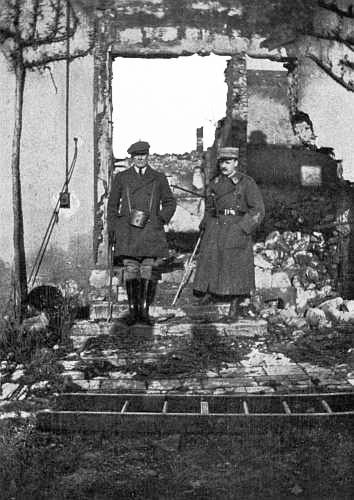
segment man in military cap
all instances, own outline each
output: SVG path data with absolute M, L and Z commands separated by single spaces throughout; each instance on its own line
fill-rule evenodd
M 164 227 L 171 219 L 176 209 L 176 202 L 172 193 L 165 175 L 152 169 L 148 164 L 149 144 L 144 141 L 138 141 L 130 146 L 128 152 L 131 156 L 129 169 L 117 174 L 114 179 L 108 201 L 107 212 L 107 219 L 109 243 L 114 245 L 114 256 L 122 259 L 129 306 L 129 313 L 126 319 L 127 324 L 131 325 L 137 322 L 152 324 L 149 315 L 149 307 L 153 297 L 154 285 L 152 278 L 152 270 L 156 259 L 168 256 L 168 247 Z
M 229 318 L 233 321 L 238 319 L 240 302 L 254 289 L 255 283 L 252 233 L 262 221 L 264 216 L 264 206 L 261 194 L 254 180 L 240 171 L 238 158 L 239 150 L 233 147 L 223 147 L 217 152 L 218 173 L 210 182 L 208 187 L 205 214 L 200 227 L 205 230 L 201 244 L 200 252 L 193 286 L 195 291 L 205 294 L 204 298 L 214 295 L 230 296 L 231 300 L 229 312 Z

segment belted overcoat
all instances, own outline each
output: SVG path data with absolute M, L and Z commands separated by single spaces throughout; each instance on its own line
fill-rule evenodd
M 252 234 L 262 221 L 264 217 L 264 205 L 261 193 L 254 180 L 243 173 L 240 179 L 235 185 L 228 177 L 220 175 L 213 179 L 208 186 L 206 207 L 204 219 L 205 225 L 205 231 L 202 239 L 193 286 L 195 290 L 202 292 L 208 292 L 220 295 L 247 295 L 255 288 L 255 280 L 253 246 Z M 233 213 L 225 216 L 225 210 Z
M 164 227 L 171 219 L 176 209 L 176 202 L 165 175 L 147 166 L 144 175 L 140 176 L 133 167 L 117 174 L 113 181 L 107 207 L 107 227 L 109 232 L 114 231 L 116 237 L 115 256 L 140 257 L 168 257 L 168 247 Z M 143 228 L 130 225 L 130 214 L 133 209 L 141 210 L 150 213 L 149 219 Z

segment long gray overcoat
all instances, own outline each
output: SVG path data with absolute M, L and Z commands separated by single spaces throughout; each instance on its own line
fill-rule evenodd
M 114 179 L 108 201 L 107 212 L 107 224 L 109 232 L 114 231 L 116 236 L 115 256 L 142 257 L 167 257 L 168 249 L 164 226 L 171 220 L 176 208 L 176 202 L 165 175 L 147 166 L 145 174 L 141 177 L 133 167 L 116 175 Z M 130 208 L 146 211 L 150 211 L 150 217 L 144 228 L 135 227 L 129 224 Z
M 247 295 L 254 289 L 255 285 L 253 246 L 252 234 L 264 218 L 264 206 L 262 196 L 254 180 L 250 177 L 244 174 L 236 185 L 227 177 L 220 175 L 211 181 L 208 187 L 208 194 L 206 207 L 205 220 L 206 225 L 200 249 L 193 286 L 194 289 L 200 292 L 208 292 L 220 295 Z M 237 215 L 215 215 L 223 209 L 232 209 L 236 211 Z

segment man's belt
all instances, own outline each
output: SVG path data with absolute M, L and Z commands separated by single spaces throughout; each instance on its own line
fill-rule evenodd
M 232 208 L 225 208 L 223 209 L 217 209 L 216 211 L 216 215 L 234 215 L 232 216 L 239 215 L 244 215 L 244 212 L 239 211 Z

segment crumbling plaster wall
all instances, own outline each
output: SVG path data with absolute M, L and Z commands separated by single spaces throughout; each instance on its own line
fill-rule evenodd
M 299 75 L 298 78 L 299 86 L 298 91 L 298 107 L 309 115 L 313 123 L 315 135 L 317 136 L 317 145 L 320 147 L 333 147 L 337 159 L 343 159 L 343 170 L 344 178 L 354 183 L 354 146 L 353 139 L 354 93 L 348 91 L 326 75 L 314 62 L 307 58 L 301 60 L 298 70 Z
M 50 70 L 27 70 L 24 93 L 23 118 L 21 145 L 21 177 L 23 204 L 25 243 L 26 253 L 29 260 L 38 250 L 65 179 L 65 134 L 66 70 L 64 60 L 49 64 Z M 93 56 L 88 52 L 85 56 L 71 61 L 70 68 L 69 164 L 72 160 L 74 151 L 74 137 L 78 137 L 78 155 L 75 170 L 69 187 L 72 197 L 72 208 L 66 211 L 60 210 L 59 222 L 55 227 L 51 241 L 52 245 L 67 249 L 73 241 L 92 233 L 94 207 L 93 198 L 93 122 Z M 10 263 L 13 255 L 13 227 L 11 165 L 11 152 L 14 118 L 15 77 L 2 53 L 0 51 L 0 110 L 1 114 L 0 127 L 0 169 L 2 173 L 2 180 L 0 184 L 0 215 L 1 219 L 0 242 L 0 259 Z M 81 46 L 84 51 L 88 48 L 87 27 L 83 23 L 72 47 L 73 51 Z M 33 54 L 33 58 L 38 57 L 38 52 Z
M 298 140 L 292 130 L 289 117 L 289 101 L 287 93 L 288 80 L 286 71 L 274 71 L 252 70 L 247 72 L 248 96 L 248 128 L 247 130 L 248 142 L 252 144 L 280 144 L 289 146 L 298 144 Z

